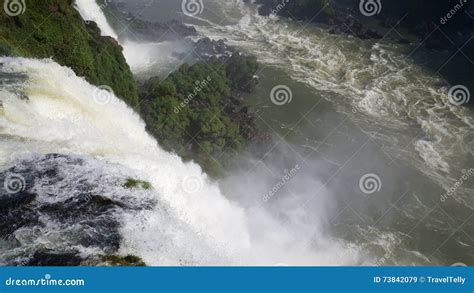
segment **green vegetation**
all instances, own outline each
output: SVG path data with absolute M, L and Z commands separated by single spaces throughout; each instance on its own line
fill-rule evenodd
M 25 13 L 17 17 L 12 17 L 4 13 L 0 13 L 0 55 L 6 55 L 39 58 L 52 58 L 58 63 L 72 68 L 77 75 L 85 77 L 91 83 L 97 85 L 107 85 L 113 88 L 114 93 L 134 108 L 138 103 L 136 83 L 123 55 L 121 46 L 112 38 L 100 36 L 100 32 L 95 23 L 86 24 L 82 19 L 79 14 L 72 6 L 72 0 L 43 0 L 41 1 L 28 1 Z
M 254 75 L 258 68 L 255 58 L 242 55 L 236 53 L 226 64 L 222 64 L 218 59 L 212 59 L 206 63 L 200 63 L 190 66 L 186 64 L 163 81 L 156 78 L 150 79 L 143 87 L 141 95 L 141 112 L 150 133 L 155 136 L 163 147 L 189 160 L 193 159 L 212 175 L 217 176 L 221 174 L 222 168 L 229 159 L 229 155 L 242 149 L 255 133 L 255 127 L 254 120 L 243 105 L 243 101 L 235 97 L 239 92 L 251 90 L 255 83 Z
M 136 256 L 132 255 L 128 255 L 124 257 L 115 255 L 107 255 L 102 257 L 102 261 L 112 266 L 146 266 L 145 262 L 140 258 Z
M 144 181 L 136 179 L 130 178 L 129 177 L 123 185 L 123 187 L 128 189 L 137 188 L 142 188 L 146 190 L 150 190 L 152 187 L 151 183 Z
M 113 38 L 100 36 L 100 31 L 96 24 L 84 22 L 73 6 L 73 0 L 45 0 L 43 1 L 29 1 L 24 14 L 14 17 L 0 12 L 0 55 L 18 56 L 36 58 L 52 58 L 60 64 L 72 68 L 78 76 L 82 76 L 91 83 L 98 86 L 105 85 L 111 86 L 116 95 L 126 102 L 141 114 L 147 125 L 147 130 L 158 139 L 159 143 L 167 150 L 174 151 L 187 160 L 194 160 L 212 175 L 219 176 L 225 163 L 229 163 L 233 153 L 242 149 L 256 133 L 254 121 L 241 99 L 242 94 L 253 90 L 256 84 L 254 76 L 258 68 L 256 58 L 236 53 L 223 64 L 217 57 L 204 64 L 184 65 L 164 81 L 152 77 L 141 89 L 140 97 L 143 101 L 139 106 L 137 84 L 123 55 L 122 48 Z M 150 183 L 129 178 L 123 186 L 127 188 L 152 188 Z M 192 34 L 194 30 L 183 26 L 181 34 Z
M 246 56 L 238 53 L 233 55 L 226 63 L 226 76 L 230 83 L 232 93 L 238 95 L 243 92 L 251 93 L 256 85 L 256 81 L 254 75 L 258 69 L 258 65 L 256 57 L 252 56 Z

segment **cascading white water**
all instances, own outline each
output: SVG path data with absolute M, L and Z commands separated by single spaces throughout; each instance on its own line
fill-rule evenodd
M 278 223 L 262 210 L 253 208 L 249 211 L 230 201 L 222 195 L 217 185 L 211 182 L 198 165 L 184 162 L 176 155 L 163 151 L 154 139 L 147 134 L 142 120 L 118 98 L 111 96 L 108 103 L 96 103 L 94 98 L 100 91 L 70 70 L 50 60 L 36 60 L 20 58 L 0 58 L 1 74 L 15 80 L 13 87 L 4 87 L 0 92 L 1 109 L 0 114 L 0 166 L 4 170 L 25 153 L 39 155 L 54 153 L 73 156 L 79 156 L 96 167 L 98 162 L 104 162 L 101 171 L 123 174 L 131 172 L 132 176 L 151 182 L 155 192 L 144 197 L 140 192 L 128 201 L 149 201 L 151 197 L 159 203 L 155 209 L 117 215 L 123 224 L 121 231 L 122 237 L 121 252 L 135 254 L 142 257 L 149 265 L 210 264 L 272 264 L 284 262 L 298 264 L 351 264 L 360 262 L 356 248 L 325 238 L 317 232 L 313 231 L 317 244 L 292 238 L 293 234 L 281 229 Z M 59 186 L 54 192 L 54 196 L 64 196 Z M 104 180 L 101 193 L 108 188 L 109 181 Z M 106 194 L 121 193 L 120 189 L 111 189 Z M 27 79 L 19 78 L 15 79 L 18 74 L 26 74 Z M 98 168 L 84 168 L 85 173 Z M 82 172 L 79 165 L 73 173 Z
M 101 31 L 102 35 L 112 37 L 118 40 L 118 36 L 108 22 L 104 14 L 103 14 L 101 6 L 99 6 L 96 0 L 76 0 L 76 7 L 79 12 L 84 20 L 93 21 L 97 24 Z M 107 1 L 104 1 L 104 6 L 106 5 Z
M 250 246 L 245 224 L 245 217 L 242 210 L 224 199 L 215 185 L 211 184 L 206 176 L 196 164 L 184 164 L 178 156 L 164 152 L 158 147 L 156 142 L 144 130 L 144 125 L 140 118 L 122 102 L 115 97 L 105 105 L 95 103 L 93 98 L 98 90 L 73 74 L 71 70 L 61 67 L 53 62 L 22 59 L 1 59 L 4 71 L 27 72 L 29 80 L 24 91 L 29 100 L 22 100 L 10 92 L 1 92 L 3 107 L 1 123 L 1 134 L 16 138 L 3 142 L 1 150 L 2 158 L 11 158 L 16 150 L 33 153 L 62 153 L 92 156 L 125 166 L 137 172 L 144 179 L 153 183 L 159 193 L 180 216 L 210 241 L 231 251 L 235 249 Z M 186 192 L 186 183 L 190 180 L 202 181 L 202 188 L 196 193 Z M 17 141 L 24 138 L 24 142 Z
M 76 7 L 83 19 L 96 22 L 101 31 L 102 35 L 113 37 L 122 45 L 124 49 L 123 53 L 132 71 L 137 78 L 144 79 L 158 75 L 166 75 L 177 68 L 183 61 L 178 59 L 173 55 L 188 55 L 191 50 L 190 44 L 186 42 L 182 41 L 150 42 L 140 42 L 129 40 L 124 32 L 118 33 L 112 28 L 103 12 L 107 7 L 107 1 L 101 6 L 94 0 L 75 0 Z
M 138 213 L 125 213 L 120 215 L 123 223 L 121 252 L 125 254 L 131 253 L 142 257 L 149 265 L 208 264 L 263 264 L 272 265 L 277 263 L 323 265 L 349 264 L 360 263 L 357 248 L 328 239 L 313 228 L 290 233 L 262 209 L 254 207 L 248 211 L 226 199 L 196 164 L 183 162 L 175 155 L 164 152 L 144 130 L 145 126 L 138 116 L 123 103 L 113 96 L 107 104 L 93 102 L 101 91 L 75 76 L 73 72 L 52 62 L 23 59 L 3 59 L 3 72 L 28 74 L 28 81 L 21 85 L 28 100 L 21 99 L 16 91 L 2 91 L 0 97 L 3 104 L 1 123 L 1 134 L 11 137 L 2 143 L 0 153 L 4 154 L 1 166 L 7 167 L 24 154 L 41 154 L 56 153 L 90 158 L 92 165 L 97 165 L 96 160 L 103 161 L 105 165 L 98 169 L 107 171 L 112 163 L 123 169 L 120 173 L 132 172 L 134 176 L 152 183 L 156 191 L 155 196 L 159 203 L 154 211 L 144 210 Z M 123 44 L 126 57 L 135 73 L 140 73 L 146 68 L 156 69 L 155 55 L 161 55 L 161 44 L 139 44 L 125 40 Z M 76 5 L 83 19 L 96 21 L 103 34 L 118 38 L 106 19 L 101 8 L 96 1 L 77 0 Z M 310 233 L 319 240 L 312 244 L 310 239 L 296 239 L 295 234 L 306 237 Z
M 446 89 L 440 87 L 444 82 L 405 58 L 407 48 L 403 45 L 373 43 L 339 35 L 331 35 L 324 29 L 308 26 L 303 31 L 299 25 L 274 17 L 267 18 L 258 16 L 254 7 L 245 6 L 241 1 L 217 1 L 218 6 L 224 5 L 227 12 L 230 7 L 237 7 L 242 12 L 236 25 L 223 25 L 205 18 L 195 17 L 200 23 L 209 24 L 196 27 L 202 35 L 217 39 L 225 39 L 242 50 L 258 56 L 260 62 L 282 70 L 295 80 L 308 85 L 318 94 L 334 102 L 338 110 L 358 123 L 369 132 L 379 132 L 385 151 L 415 167 L 446 189 L 450 187 L 459 175 L 452 171 L 463 169 L 467 153 L 472 152 L 472 120 L 466 109 L 451 105 L 446 95 Z M 300 226 L 292 230 L 298 234 L 306 234 L 307 237 L 296 237 L 292 234 L 283 232 L 274 219 L 260 209 L 245 209 L 246 235 L 249 240 L 247 248 L 237 245 L 236 250 L 242 259 L 236 260 L 234 253 L 216 252 L 217 243 L 212 242 L 197 249 L 185 250 L 179 257 L 176 243 L 195 242 L 194 233 L 200 234 L 200 230 L 192 229 L 193 233 L 173 232 L 162 225 L 169 217 L 159 212 L 143 211 L 141 219 L 154 219 L 150 221 L 136 221 L 134 215 L 125 215 L 127 225 L 123 234 L 127 236 L 123 243 L 124 254 L 130 252 L 143 256 L 150 264 L 169 263 L 191 263 L 212 264 L 237 262 L 270 264 L 275 262 L 325 264 L 361 262 L 359 257 L 349 258 L 345 252 L 346 248 L 324 237 L 317 228 L 309 229 Z M 135 73 L 141 73 L 144 68 L 156 69 L 163 66 L 153 64 L 163 52 L 152 44 L 128 43 L 122 40 L 127 60 Z M 398 237 L 390 233 L 375 237 L 386 254 L 391 254 L 399 242 Z M 98 7 L 88 7 L 86 0 L 77 0 L 78 6 L 82 6 L 82 15 L 87 19 L 101 19 L 102 12 L 97 4 L 89 3 Z M 472 207 L 472 190 L 467 186 L 458 190 L 455 199 Z M 293 253 L 295 239 L 304 239 L 298 248 L 302 253 Z M 172 235 L 173 240 L 163 245 L 163 235 Z M 109 29 L 99 20 L 99 26 L 103 32 Z M 312 238 L 319 238 L 317 245 L 307 242 Z M 413 128 L 421 134 L 413 137 Z M 206 258 L 206 254 L 220 257 Z M 389 129 L 384 134 L 380 127 Z M 313 213 L 318 214 L 321 209 L 316 209 Z

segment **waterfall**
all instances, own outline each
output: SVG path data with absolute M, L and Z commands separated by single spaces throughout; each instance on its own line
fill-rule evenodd
M 91 213 L 84 222 L 72 217 L 67 220 L 55 216 L 55 210 L 64 208 L 85 187 L 92 189 L 91 194 L 108 199 L 104 202 L 116 202 L 120 208 L 107 211 L 119 224 L 120 250 L 125 254 L 131 253 L 140 256 L 150 265 L 211 264 L 272 264 L 291 261 L 296 264 L 348 264 L 355 261 L 356 253 L 342 244 L 325 239 L 317 239 L 320 246 L 317 250 L 306 242 L 296 241 L 263 211 L 247 210 L 226 198 L 196 163 L 184 163 L 177 155 L 165 152 L 145 130 L 145 124 L 136 113 L 111 93 L 102 90 L 77 77 L 73 71 L 50 60 L 37 60 L 21 58 L 0 58 L 2 78 L 10 83 L 0 91 L 1 110 L 0 115 L 0 166 L 2 171 L 17 165 L 13 171 L 24 177 L 26 195 L 35 194 L 38 202 L 46 208 L 31 217 L 39 216 L 37 226 L 21 228 L 12 233 L 21 244 L 13 250 L 9 245 L 0 246 L 0 254 L 16 252 L 20 255 L 35 249 L 40 245 L 60 250 L 79 246 L 82 254 L 98 253 L 103 248 L 75 242 L 76 233 L 65 233 L 74 227 L 81 233 L 95 227 L 85 223 L 99 216 Z M 152 190 L 131 192 L 120 185 L 128 176 L 152 183 Z M 38 229 L 45 231 L 40 242 L 33 237 Z M 47 172 L 48 182 L 34 177 Z M 65 157 L 52 156 L 48 154 L 58 154 Z

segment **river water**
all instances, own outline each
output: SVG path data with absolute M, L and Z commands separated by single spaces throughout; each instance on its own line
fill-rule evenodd
M 449 103 L 447 82 L 411 61 L 413 46 L 363 40 L 344 35 L 330 35 L 327 28 L 257 15 L 256 7 L 236 1 L 205 1 L 202 13 L 192 17 L 183 14 L 180 1 L 139 1 L 125 1 L 125 9 L 149 21 L 165 21 L 175 18 L 195 26 L 200 35 L 218 39 L 224 38 L 242 51 L 257 56 L 261 65 L 257 90 L 244 98 L 255 110 L 259 127 L 272 138 L 267 144 L 252 146 L 225 179 L 213 183 L 194 163 L 184 163 L 177 156 L 164 152 L 144 130 L 144 124 L 133 111 L 114 96 L 107 105 L 90 103 L 97 90 L 69 70 L 49 61 L 3 57 L 0 123 L 2 170 L 7 175 L 14 171 L 24 176 L 28 193 L 38 195 L 24 218 L 37 224 L 23 227 L 13 232 L 15 240 L 1 241 L 2 263 L 20 262 L 40 247 L 65 251 L 74 246 L 84 257 L 105 253 L 119 244 L 121 253 L 139 255 L 150 265 L 449 265 L 456 263 L 474 264 L 474 243 L 473 114 L 471 110 Z M 179 60 L 163 61 L 163 48 L 158 44 L 131 44 L 116 30 L 124 45 L 127 59 L 135 72 L 141 76 L 153 74 L 163 75 L 179 65 Z M 75 205 L 85 189 L 118 203 L 119 209 L 109 210 L 93 224 L 80 217 L 94 215 L 89 207 L 84 211 Z M 81 0 L 81 14 L 100 20 L 103 35 L 110 29 L 93 0 Z M 133 193 L 119 185 L 127 176 L 150 181 L 154 190 Z M 77 213 L 64 220 L 51 206 L 72 205 Z M 112 223 L 118 227 L 105 242 L 94 236 Z M 57 173 L 53 181 L 33 180 L 38 176 L 49 177 Z
M 246 204 L 270 205 L 269 209 L 285 223 L 290 221 L 292 213 L 302 213 L 310 218 L 304 223 L 324 226 L 324 231 L 335 237 L 344 239 L 371 253 L 380 264 L 431 264 L 472 263 L 474 239 L 474 182 L 471 171 L 474 166 L 474 114 L 472 110 L 450 103 L 447 92 L 450 87 L 446 81 L 413 61 L 413 55 L 423 56 L 423 49 L 416 45 L 402 45 L 387 41 L 362 40 L 346 35 L 330 35 L 326 27 L 272 17 L 257 16 L 256 7 L 236 1 L 206 1 L 202 13 L 194 16 L 185 15 L 179 1 L 152 1 L 147 9 L 143 10 L 143 1 L 127 5 L 128 10 L 150 21 L 165 21 L 175 18 L 195 26 L 201 35 L 216 39 L 224 39 L 244 52 L 256 55 L 262 65 L 258 74 L 260 81 L 257 92 L 247 97 L 248 103 L 257 108 L 259 126 L 272 134 L 273 142 L 237 172 L 244 179 L 231 179 L 221 185 L 236 198 L 242 197 L 241 181 L 245 180 L 255 186 Z M 290 169 L 296 165 L 301 166 L 300 176 L 305 178 L 292 180 L 269 201 L 261 203 L 262 195 Z M 288 87 L 292 95 L 292 101 L 276 106 L 270 98 L 271 89 L 281 85 Z M 361 191 L 360 180 L 366 174 L 378 175 L 380 191 L 368 195 Z M 456 185 L 454 193 L 445 193 Z

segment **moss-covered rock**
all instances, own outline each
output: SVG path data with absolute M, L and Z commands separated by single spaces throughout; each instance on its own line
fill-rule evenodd
M 102 261 L 111 266 L 146 266 L 145 262 L 140 258 L 136 256 L 132 255 L 123 256 L 113 255 L 107 255 L 102 257 Z
M 144 181 L 136 179 L 130 178 L 129 177 L 123 185 L 123 187 L 128 189 L 137 188 L 141 188 L 147 190 L 151 189 L 152 187 L 151 183 Z
M 150 79 L 143 87 L 141 95 L 141 112 L 150 133 L 155 136 L 164 148 L 175 152 L 187 160 L 193 160 L 200 164 L 208 173 L 214 176 L 218 176 L 222 173 L 222 169 L 229 160 L 228 155 L 237 152 L 243 148 L 256 132 L 255 120 L 242 100 L 237 97 L 239 93 L 251 90 L 255 84 L 254 75 L 258 67 L 255 58 L 237 54 L 224 65 L 218 59 L 214 58 L 205 63 L 199 63 L 192 66 L 185 64 L 177 71 L 173 73 L 165 80 L 161 81 L 157 78 Z
M 6 55 L 39 58 L 52 58 L 60 64 L 72 68 L 77 75 L 85 77 L 91 83 L 97 85 L 108 85 L 113 89 L 116 95 L 133 107 L 137 106 L 138 100 L 135 80 L 122 53 L 122 48 L 113 38 L 101 36 L 98 28 L 94 22 L 85 23 L 73 6 L 72 0 L 43 0 L 41 1 L 27 1 L 25 13 L 16 17 L 10 16 L 4 13 L 0 13 L 0 55 Z

